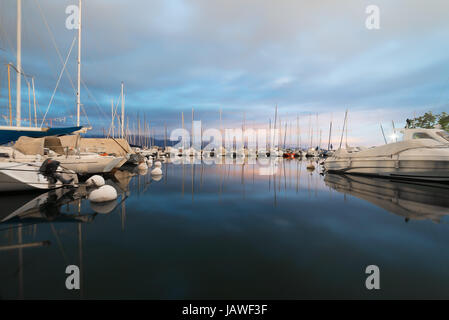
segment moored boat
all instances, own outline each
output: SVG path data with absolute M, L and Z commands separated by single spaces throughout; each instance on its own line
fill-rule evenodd
M 405 129 L 401 131 L 404 135 L 404 141 L 396 142 L 368 149 L 351 150 L 341 149 L 337 150 L 332 157 L 327 158 L 323 163 L 325 171 L 379 176 L 418 180 L 442 181 L 449 182 L 449 134 L 443 130 L 435 129 Z
M 73 185 L 78 182 L 76 174 L 72 171 L 66 170 L 60 167 L 57 167 L 53 175 L 48 175 L 44 174 L 41 169 L 43 162 L 39 161 L 33 162 L 18 162 L 8 157 L 0 159 L 0 192 L 27 191 L 47 190 L 62 187 L 66 185 Z

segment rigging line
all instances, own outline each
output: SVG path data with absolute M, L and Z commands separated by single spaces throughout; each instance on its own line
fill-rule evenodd
M 57 89 L 63 73 L 65 69 L 68 59 L 69 58 L 75 42 L 76 38 L 76 35 L 73 40 L 68 54 L 67 57 L 60 74 L 54 90 L 48 105 L 42 121 L 40 126 L 42 129 L 43 122 L 44 124 L 45 119 L 50 107 Z
M 85 109 L 83 104 L 81 104 L 81 107 L 85 116 L 86 116 L 87 121 L 89 126 L 92 127 L 91 123 L 90 122 Z
M 121 96 L 120 94 L 118 100 L 117 98 L 117 103 L 114 109 L 115 109 L 113 115 L 113 117 L 111 120 L 111 123 L 108 131 L 108 135 L 107 138 L 109 138 L 112 128 L 113 120 L 112 119 L 115 119 L 115 118 L 117 115 L 118 106 L 120 101 L 120 96 Z
M 58 56 L 61 63 L 64 64 L 62 56 L 58 47 L 55 40 L 53 33 L 50 28 L 41 7 L 40 6 L 37 0 L 34 0 L 39 10 L 41 16 L 43 20 L 48 32 L 49 32 L 52 43 L 56 51 Z M 75 94 L 76 92 L 76 90 L 74 84 L 70 75 L 67 71 L 66 73 L 67 77 L 74 91 Z
M 103 110 L 95 97 L 91 92 L 87 86 L 83 79 L 81 79 L 81 81 L 88 94 L 89 97 L 93 99 L 99 110 L 102 114 L 103 116 L 107 117 L 106 113 Z
M 63 60 L 62 56 L 58 47 L 55 40 L 53 33 L 50 28 L 48 24 L 48 22 L 44 14 L 42 9 L 39 4 L 37 0 L 34 0 L 39 10 L 41 16 L 43 20 L 48 32 L 50 35 L 52 42 L 53 45 L 57 53 L 59 59 L 61 63 L 64 63 Z M 95 98 L 88 88 L 84 81 L 81 78 L 81 83 L 82 81 L 83 85 L 87 91 L 89 96 L 93 99 L 104 116 L 106 116 Z M 74 91 L 76 94 L 76 90 L 72 79 L 70 74 L 66 70 L 66 75 Z M 88 118 L 87 114 L 85 111 L 86 118 Z

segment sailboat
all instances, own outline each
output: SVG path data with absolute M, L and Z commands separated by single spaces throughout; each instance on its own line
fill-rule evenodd
M 80 130 L 83 128 L 79 124 L 79 119 L 77 125 L 77 126 L 70 127 L 54 128 L 37 127 L 35 123 L 35 127 L 25 127 L 21 125 L 21 79 L 24 74 L 22 69 L 21 56 L 21 23 L 22 19 L 21 8 L 21 0 L 17 0 L 17 43 L 16 64 L 15 68 L 17 72 L 16 101 L 16 125 L 13 125 L 12 120 L 12 115 L 10 115 L 10 122 L 8 126 L 0 126 L 0 145 L 15 141 L 22 136 L 35 137 L 54 136 L 63 135 L 75 132 Z

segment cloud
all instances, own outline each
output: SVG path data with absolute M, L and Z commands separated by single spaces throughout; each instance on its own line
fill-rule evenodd
M 279 105 L 281 116 L 288 120 L 296 115 L 319 114 L 321 119 L 332 113 L 343 113 L 346 108 L 361 116 L 354 128 L 359 130 L 360 142 L 377 143 L 378 121 L 403 121 L 414 112 L 447 110 L 449 70 L 448 2 L 435 0 L 424 2 L 418 0 L 398 1 L 377 0 L 381 16 L 381 30 L 371 31 L 365 28 L 365 8 L 371 1 L 349 0 L 338 1 L 260 0 L 129 0 L 98 0 L 84 2 L 83 19 L 82 77 L 89 89 L 82 88 L 82 101 L 89 118 L 100 129 L 108 126 L 111 100 L 118 97 L 121 81 L 125 82 L 127 114 L 134 119 L 145 114 L 159 131 L 165 123 L 174 127 L 180 124 L 180 113 L 190 114 L 191 107 L 210 126 L 216 125 L 220 107 L 229 125 L 240 125 L 245 111 L 247 120 L 266 125 L 273 116 L 274 105 Z M 46 107 L 62 66 L 40 12 L 44 15 L 64 60 L 76 32 L 65 28 L 65 7 L 78 1 L 31 0 L 23 3 L 23 66 L 26 72 L 35 75 L 40 105 Z M 3 2 L 0 8 L 0 61 L 14 61 L 15 35 L 15 1 Z M 68 77 L 64 74 L 49 116 L 74 115 L 75 107 L 74 91 Z M 5 70 L 0 75 L 0 106 L 4 114 L 6 105 Z M 76 49 L 69 59 L 67 69 L 74 83 L 76 76 Z M 326 131 L 328 120 L 319 126 Z M 366 114 L 376 115 L 375 123 Z

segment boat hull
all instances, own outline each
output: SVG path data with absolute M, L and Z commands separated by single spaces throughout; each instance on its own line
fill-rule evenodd
M 84 159 L 77 161 L 76 159 L 72 159 L 68 158 L 66 159 L 58 157 L 56 160 L 60 161 L 62 167 L 73 171 L 81 175 L 91 174 L 106 173 L 111 172 L 114 168 L 118 168 L 122 166 L 126 162 L 126 158 L 120 157 L 109 157 L 111 156 L 101 157 L 102 156 L 89 159 Z
M 431 181 L 449 182 L 449 161 L 433 160 L 394 160 L 390 159 L 327 159 L 324 163 L 324 167 L 327 172 L 333 173 L 344 173 L 366 175 L 394 178 Z
M 40 163 L 3 162 L 0 162 L 0 192 L 26 191 L 47 190 L 61 187 L 64 185 L 59 181 L 53 183 L 46 178 L 46 177 L 39 173 Z M 76 184 L 77 180 L 76 174 L 62 172 L 58 171 L 65 179 L 69 179 L 73 178 Z

